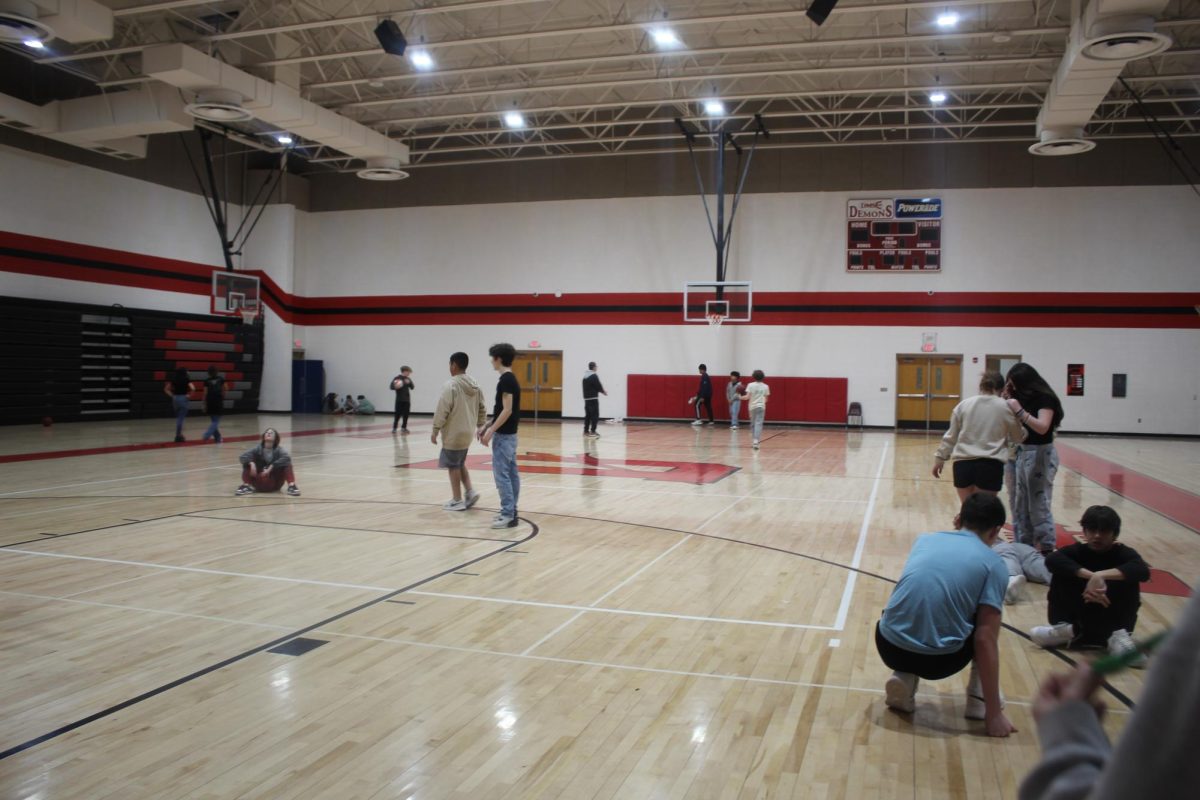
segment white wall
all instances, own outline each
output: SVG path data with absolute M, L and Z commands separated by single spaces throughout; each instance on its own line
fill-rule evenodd
M 245 268 L 263 270 L 284 291 L 292 291 L 297 220 L 308 216 L 289 205 L 273 205 L 266 208 L 245 247 L 238 265 Z M 291 410 L 291 357 L 294 327 L 268 309 L 264 313 L 264 367 L 259 406 L 260 410 L 285 411 Z
M 1200 291 L 1198 202 L 1188 187 L 1100 187 L 1081 189 L 916 190 L 878 193 L 882 198 L 933 193 L 944 199 L 942 274 L 848 274 L 845 268 L 845 199 L 872 192 L 748 195 L 740 207 L 728 280 L 753 280 L 755 291 Z M 684 282 L 713 279 L 714 251 L 698 197 L 663 197 L 331 212 L 308 215 L 297 248 L 297 292 L 310 296 L 535 292 L 681 292 Z
M 850 194 L 750 195 L 743 201 L 729 279 L 752 279 L 755 291 L 1200 292 L 1200 226 L 1195 225 L 1196 200 L 1186 187 L 933 191 L 945 200 L 944 272 L 936 275 L 848 274 L 845 269 L 845 201 Z M 645 198 L 340 212 L 308 215 L 297 231 L 296 290 L 308 296 L 681 291 L 684 281 L 710 279 L 713 269 L 712 247 L 699 198 Z M 920 351 L 922 327 L 728 326 L 716 333 L 705 326 L 529 326 L 309 327 L 303 333 L 309 357 L 325 359 L 329 391 L 367 393 L 381 409 L 391 402 L 384 385 L 402 362 L 417 369 L 414 410 L 431 411 L 449 353 L 460 348 L 477 360 L 472 372 L 484 378 L 488 345 L 506 339 L 521 348 L 536 338 L 546 350 L 564 350 L 566 379 L 564 415 L 582 416 L 582 399 L 575 387 L 588 360 L 597 360 L 610 395 L 601 405 L 606 416 L 624 414 L 626 373 L 690 373 L 703 360 L 714 373 L 761 368 L 769 375 L 848 376 L 850 399 L 863 403 L 867 424 L 894 424 L 895 354 Z M 1021 353 L 1063 394 L 1067 430 L 1200 434 L 1200 330 L 940 327 L 939 352 L 965 356 L 964 393 L 970 394 L 988 353 Z M 1065 398 L 1066 363 L 1085 363 L 1088 390 L 1083 398 Z M 1113 371 L 1130 375 L 1127 399 L 1109 397 Z M 879 197 L 921 195 L 932 189 L 879 193 Z

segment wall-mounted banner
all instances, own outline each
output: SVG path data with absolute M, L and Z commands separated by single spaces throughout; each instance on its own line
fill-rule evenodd
M 849 200 L 847 204 L 848 239 L 847 244 L 847 270 L 853 272 L 941 272 L 941 232 L 942 202 L 940 198 L 871 198 Z

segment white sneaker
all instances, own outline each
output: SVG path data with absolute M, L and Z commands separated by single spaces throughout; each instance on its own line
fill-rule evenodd
M 753 441 L 752 446 L 754 450 L 758 450 L 760 445 L 758 440 L 754 440 L 756 441 Z
M 1010 576 L 1004 599 L 1005 604 L 1011 605 L 1016 603 L 1020 599 L 1022 587 L 1026 584 L 1027 580 L 1023 574 L 1016 576 Z
M 1034 643 L 1044 648 L 1059 647 L 1069 644 L 1074 637 L 1073 625 L 1069 623 L 1059 623 L 1051 626 L 1037 626 L 1031 629 L 1030 635 Z
M 734 424 L 730 426 L 730 429 L 735 430 L 739 429 L 739 426 L 736 424 Z
M 704 424 L 701 420 L 697 419 L 691 423 L 693 427 L 694 426 L 700 426 Z
M 1123 629 L 1119 629 L 1111 634 L 1108 641 L 1108 651 L 1110 655 L 1119 656 L 1132 652 L 1137 649 L 1129 632 Z M 1142 653 L 1136 660 L 1130 662 L 1130 667 L 1142 669 L 1147 665 L 1147 657 Z
M 986 705 L 980 679 L 976 667 L 971 665 L 966 695 L 966 704 L 964 718 L 972 720 L 984 720 L 986 716 Z M 1005 708 L 1006 700 L 1001 690 L 1000 695 L 1001 708 Z
M 499 516 L 491 523 L 491 528 L 495 529 L 512 528 L 517 527 L 519 523 L 516 518 L 504 516 Z
M 467 504 L 461 499 L 457 500 L 453 499 L 443 504 L 443 509 L 447 511 L 463 511 L 467 510 Z
M 892 676 L 885 682 L 885 702 L 888 707 L 903 713 L 913 713 L 915 709 L 915 693 L 920 680 L 915 674 L 900 672 L 893 672 Z
M 478 501 L 480 497 L 480 493 L 474 490 L 471 490 L 466 493 L 463 503 L 465 508 L 468 509 L 474 506 Z

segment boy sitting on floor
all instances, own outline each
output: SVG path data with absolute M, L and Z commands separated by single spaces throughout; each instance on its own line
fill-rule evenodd
M 1149 567 L 1134 549 L 1117 542 L 1121 527 L 1120 516 L 1110 507 L 1095 505 L 1085 511 L 1080 522 L 1086 542 L 1070 545 L 1047 556 L 1045 564 L 1052 576 L 1048 598 L 1048 626 L 1033 627 L 1031 638 L 1041 647 L 1106 647 L 1114 656 L 1134 649 L 1132 638 L 1140 605 L 1140 583 L 1150 579 Z M 1133 663 L 1134 667 L 1146 666 L 1144 657 Z

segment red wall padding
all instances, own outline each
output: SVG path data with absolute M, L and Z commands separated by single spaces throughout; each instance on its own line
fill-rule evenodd
M 848 380 L 844 378 L 821 378 L 768 376 L 766 381 L 771 391 L 767 407 L 767 420 L 774 421 L 845 423 L 848 404 Z M 632 374 L 627 377 L 627 417 L 639 418 L 690 419 L 694 413 L 686 401 L 694 395 L 699 383 L 699 375 L 656 375 Z M 724 395 L 729 375 L 712 374 L 713 408 L 716 419 L 729 419 L 729 409 Z M 739 418 L 748 420 L 748 404 L 743 402 Z M 743 388 L 749 383 L 748 373 L 743 373 Z

